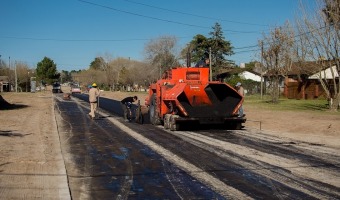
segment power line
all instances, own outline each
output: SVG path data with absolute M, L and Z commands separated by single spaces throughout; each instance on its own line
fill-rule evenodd
M 46 38 L 23 37 L 5 36 L 0 36 L 0 38 L 15 39 L 25 40 L 42 41 L 55 41 L 74 42 L 115 42 L 134 41 L 146 41 L 151 39 L 114 39 L 116 40 L 110 39 L 103 39 L 99 40 L 91 39 L 81 39 L 83 40 L 77 39 L 64 39 Z M 247 46 L 235 48 L 233 49 L 244 49 L 258 47 L 258 45 L 253 45 L 251 46 Z M 189 38 L 187 37 L 179 37 L 182 38 Z
M 326 25 L 324 26 L 310 30 L 299 34 L 294 36 L 295 37 L 291 37 L 290 39 L 294 39 L 294 41 L 299 41 L 301 36 L 310 34 L 316 31 L 321 30 L 330 26 Z M 253 46 L 248 46 L 237 48 L 233 48 L 236 49 L 240 49 L 253 48 L 258 47 L 257 49 L 251 50 L 247 50 L 235 52 L 235 54 L 238 53 L 243 53 L 259 51 L 262 49 L 258 46 L 260 45 L 251 45 Z M 270 43 L 266 43 L 265 45 L 270 45 Z M 297 39 L 299 40 L 296 40 Z
M 211 27 L 208 27 L 191 24 L 179 22 L 177 21 L 168 20 L 150 16 L 148 16 L 140 14 L 122 10 L 107 6 L 100 4 L 95 3 L 83 0 L 77 0 L 77 1 L 99 7 L 115 11 L 127 14 L 145 18 L 161 21 L 169 23 L 177 24 L 187 26 L 194 27 L 198 28 L 211 29 Z M 253 33 L 257 33 L 259 32 L 251 31 L 239 31 L 233 30 L 223 29 L 223 31 L 235 33 L 248 33 L 246 34 Z
M 167 11 L 184 15 L 193 16 L 195 17 L 207 19 L 221 21 L 233 23 L 240 24 L 249 25 L 258 26 L 262 26 L 269 27 L 269 25 L 258 24 L 252 23 L 242 22 L 230 20 L 223 19 L 210 17 L 206 16 L 199 15 L 188 13 L 183 12 L 159 7 L 150 5 L 148 4 L 141 3 L 128 0 L 123 0 L 131 3 L 141 5 L 148 7 L 154 8 L 156 9 L 163 10 Z
M 46 38 L 39 38 L 27 37 L 23 37 L 5 36 L 0 36 L 0 38 L 16 39 L 31 40 L 49 41 L 57 41 L 74 42 L 116 42 L 133 41 L 141 41 L 150 40 L 148 39 L 137 39 L 139 38 L 131 39 L 64 39 Z
M 46 38 L 40 38 L 26 37 L 22 37 L 4 36 L 0 36 L 0 38 L 15 39 L 24 40 L 43 41 L 51 41 L 74 42 L 115 42 L 134 41 L 146 41 L 151 39 L 114 39 L 116 40 L 110 39 L 103 39 L 99 40 L 91 39 L 81 39 L 83 40 L 77 39 L 64 39 Z M 248 46 L 233 48 L 236 50 L 246 49 L 258 47 L 258 45 L 251 45 L 253 46 Z M 260 49 L 256 49 L 254 50 L 247 50 L 235 52 L 235 54 L 242 53 L 258 51 Z M 183 38 L 188 38 L 186 37 L 180 37 Z M 67 65 L 66 63 L 65 65 Z
M 235 48 L 233 49 L 242 49 L 251 48 L 258 47 L 258 45 L 254 45 L 250 46 L 247 46 Z

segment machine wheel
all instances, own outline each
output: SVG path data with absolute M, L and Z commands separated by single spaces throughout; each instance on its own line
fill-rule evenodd
M 178 115 L 171 115 L 169 122 L 170 120 L 170 129 L 171 131 L 175 131 L 179 130 L 179 124 L 176 124 L 176 118 L 180 118 L 179 117 Z
M 160 125 L 161 123 L 161 121 L 157 114 L 156 110 L 157 106 L 156 96 L 154 93 L 151 98 L 149 109 L 150 122 L 154 125 Z
M 232 123 L 227 126 L 229 128 L 227 129 L 236 130 L 241 130 L 242 128 L 242 123 L 239 123 L 235 122 L 237 123 Z
M 170 114 L 166 114 L 164 117 L 164 127 L 165 129 L 169 129 L 170 127 L 170 119 L 172 115 Z
M 141 107 L 139 104 L 137 108 L 135 111 L 135 119 L 136 123 L 143 124 L 144 122 L 143 115 L 142 114 Z
M 235 130 L 241 130 L 242 128 L 242 123 L 236 123 L 235 126 Z

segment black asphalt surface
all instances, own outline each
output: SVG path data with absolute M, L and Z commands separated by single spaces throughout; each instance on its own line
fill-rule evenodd
M 255 199 L 319 199 L 314 196 L 324 197 L 328 199 L 340 199 L 339 188 L 330 185 L 293 174 L 291 170 L 241 156 L 235 152 L 216 148 L 197 141 L 192 141 L 188 138 L 183 138 L 147 123 L 142 124 L 123 122 L 120 102 L 109 99 L 101 98 L 99 104 L 100 108 L 109 112 L 110 116 L 101 116 L 96 120 L 91 120 L 87 115 L 89 111 L 87 102 L 88 96 L 84 94 L 80 94 L 75 97 L 85 100 L 78 103 L 71 101 L 56 101 L 56 108 L 59 112 L 62 119 L 58 120 L 60 136 L 67 169 L 72 197 L 77 199 L 85 194 L 94 199 L 104 199 L 110 197 L 121 199 L 228 199 L 197 180 L 162 157 L 147 146 L 137 141 L 113 124 L 106 118 L 115 117 L 131 129 L 149 139 L 201 169 L 217 179 L 248 196 Z M 293 143 L 287 144 L 269 142 L 247 135 L 237 134 L 232 131 L 215 129 L 196 130 L 195 133 L 208 136 L 215 139 L 261 151 L 284 158 L 299 160 L 303 166 L 317 167 L 321 170 L 329 170 L 335 173 L 340 173 L 339 156 L 312 152 L 296 148 Z
M 224 199 L 224 198 L 160 156 L 148 147 L 142 144 L 119 129 L 103 117 L 93 120 L 87 116 L 89 109 L 85 107 L 79 106 L 75 101 L 60 101 L 60 98 L 56 100 L 55 109 L 60 113 L 60 119 L 57 118 L 60 137 L 71 193 L 73 199 Z M 120 108 L 120 102 L 104 99 L 100 99 L 100 105 L 107 105 L 109 111 L 121 117 L 122 111 Z M 77 95 L 82 96 L 86 97 L 86 95 Z

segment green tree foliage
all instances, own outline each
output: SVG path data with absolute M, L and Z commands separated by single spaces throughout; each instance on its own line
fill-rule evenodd
M 211 47 L 211 53 L 213 73 L 215 75 L 219 74 L 220 69 L 227 67 L 234 64 L 234 63 L 226 58 L 226 57 L 234 54 L 232 45 L 228 40 L 225 40 L 222 29 L 219 23 L 215 23 L 214 27 L 212 27 L 213 31 L 208 34 L 212 37 L 208 38 L 200 34 L 196 35 L 190 43 L 186 45 L 186 47 L 182 50 L 181 54 L 182 58 L 186 57 L 188 53 L 190 54 L 191 62 L 196 63 L 209 55 L 210 49 Z
M 50 84 L 58 80 L 61 74 L 57 73 L 56 63 L 55 65 L 54 61 L 47 57 L 44 57 L 43 60 L 38 63 L 37 66 L 36 73 L 37 71 L 37 77 L 42 81 Z
M 94 61 L 92 61 L 90 65 L 90 69 L 99 70 L 104 70 L 106 65 L 106 63 L 104 59 L 105 58 L 100 57 L 96 57 Z
M 181 53 L 182 57 L 185 58 L 186 58 L 188 55 L 191 61 L 191 62 L 196 63 L 200 61 L 204 57 L 205 57 L 208 51 L 210 46 L 208 38 L 200 34 L 199 34 L 195 36 L 194 36 L 193 40 L 188 44 L 187 44 L 186 48 L 183 49 Z
M 209 44 L 211 48 L 213 69 L 213 72 L 218 72 L 220 69 L 230 65 L 234 63 L 233 62 L 225 58 L 228 56 L 230 56 L 234 54 L 233 49 L 230 42 L 226 40 L 225 39 L 221 26 L 219 23 L 215 23 L 213 29 L 214 30 L 209 33 L 211 37 L 209 39 Z

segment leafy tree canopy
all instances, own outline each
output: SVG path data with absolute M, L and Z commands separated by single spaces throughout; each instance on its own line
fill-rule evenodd
M 92 61 L 90 65 L 90 69 L 98 70 L 102 70 L 105 69 L 105 62 L 104 58 L 100 57 L 96 57 L 94 61 Z
M 191 59 L 192 62 L 196 63 L 201 60 L 203 59 L 203 57 L 207 56 L 208 51 L 209 53 L 209 48 L 210 46 L 208 38 L 200 34 L 194 36 L 193 40 L 188 44 L 187 44 L 186 48 L 183 49 L 181 53 L 184 58 L 186 56 L 183 56 L 189 53 L 191 55 L 189 55 Z
M 57 73 L 56 63 L 55 65 L 54 61 L 47 57 L 44 57 L 43 60 L 38 63 L 37 66 L 36 73 L 37 71 L 37 77 L 42 81 L 50 84 L 58 80 L 61 74 Z
M 232 52 L 233 47 L 231 45 L 230 41 L 225 40 L 222 29 L 219 23 L 215 23 L 215 27 L 214 25 L 213 30 L 208 34 L 212 37 L 209 38 L 209 44 L 211 48 L 212 56 L 212 62 L 214 63 L 214 67 L 216 68 L 220 68 L 232 64 L 232 62 L 225 57 L 230 56 L 234 54 L 233 50 Z
M 222 29 L 219 23 L 215 23 L 214 27 L 212 27 L 213 31 L 208 34 L 212 37 L 207 38 L 200 34 L 196 35 L 190 43 L 183 49 L 181 53 L 182 57 L 188 53 L 190 53 L 191 61 L 196 63 L 209 55 L 210 50 L 211 48 L 211 53 L 213 72 L 216 74 L 220 69 L 234 64 L 234 63 L 226 58 L 226 57 L 234 54 L 233 49 L 230 42 L 224 38 Z

